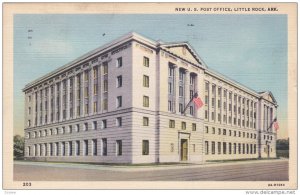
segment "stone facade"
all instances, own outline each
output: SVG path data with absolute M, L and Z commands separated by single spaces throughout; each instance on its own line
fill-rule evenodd
M 135 33 L 130 33 L 93 51 L 54 71 L 26 85 L 23 90 L 25 94 L 25 159 L 44 161 L 59 161 L 113 163 L 193 162 L 203 162 L 207 160 L 272 157 L 276 157 L 276 132 L 273 128 L 272 122 L 276 116 L 277 103 L 271 92 L 256 92 L 221 75 L 210 70 L 188 43 L 165 43 L 153 41 Z M 198 110 L 192 101 L 182 115 L 183 110 L 196 92 L 205 104 Z

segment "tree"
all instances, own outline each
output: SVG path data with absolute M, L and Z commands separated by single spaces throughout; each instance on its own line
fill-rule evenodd
M 13 138 L 14 144 L 14 159 L 23 158 L 24 156 L 24 137 L 23 137 L 19 135 L 15 135 Z

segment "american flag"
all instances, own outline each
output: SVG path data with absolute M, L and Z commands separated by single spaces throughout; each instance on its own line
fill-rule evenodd
M 197 93 L 195 93 L 193 100 L 194 103 L 197 109 L 201 108 L 203 105 L 203 103 L 201 99 L 199 98 Z

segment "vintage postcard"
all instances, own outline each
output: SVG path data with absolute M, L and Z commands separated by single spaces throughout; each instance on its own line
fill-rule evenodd
M 3 9 L 3 186 L 5 190 L 14 189 L 243 189 L 282 190 L 286 193 L 293 193 L 297 186 L 297 15 L 297 3 L 4 3 Z

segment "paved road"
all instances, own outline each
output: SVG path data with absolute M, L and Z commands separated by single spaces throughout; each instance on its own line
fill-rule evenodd
M 21 181 L 288 181 L 288 160 L 271 160 L 259 162 L 256 161 L 250 162 L 229 163 L 206 165 L 199 165 L 177 166 L 172 165 L 166 166 L 130 167 L 100 165 L 89 165 L 61 163 L 16 162 L 14 165 L 14 180 Z

